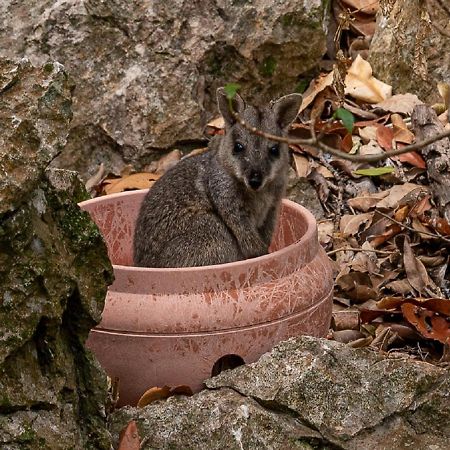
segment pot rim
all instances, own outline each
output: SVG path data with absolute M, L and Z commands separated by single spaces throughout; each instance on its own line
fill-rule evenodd
M 144 267 L 116 264 L 112 264 L 115 271 L 122 271 L 130 273 L 149 273 L 158 274 L 185 273 L 185 274 L 202 272 L 207 273 L 230 269 L 245 269 L 255 265 L 262 264 L 284 256 L 300 246 L 313 258 L 319 245 L 317 237 L 318 232 L 316 220 L 311 212 L 301 205 L 283 197 L 282 202 L 291 208 L 296 210 L 304 219 L 307 226 L 304 234 L 296 241 L 280 249 L 262 256 L 222 264 L 201 266 L 186 267 L 158 268 Z M 104 200 L 113 200 L 119 198 L 146 194 L 149 189 L 141 189 L 139 190 L 127 191 L 100 197 L 96 197 L 79 203 L 79 207 L 85 210 L 85 207 L 99 203 Z M 309 258 L 304 262 L 308 262 Z

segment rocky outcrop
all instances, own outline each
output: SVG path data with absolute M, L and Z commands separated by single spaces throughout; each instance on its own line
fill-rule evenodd
M 205 122 L 216 112 L 215 89 L 227 82 L 240 82 L 246 97 L 252 100 L 255 96 L 261 101 L 295 90 L 298 75 L 312 68 L 326 51 L 323 1 L 287 0 L 268 1 L 228 0 L 194 2 L 186 0 L 170 2 L 158 0 L 64 0 L 31 0 L 27 2 L 0 2 L 0 53 L 9 57 L 28 56 L 34 64 L 43 64 L 48 58 L 62 62 L 75 80 L 74 101 L 74 117 L 70 139 L 73 144 L 66 162 L 61 154 L 58 167 L 72 167 L 74 157 L 86 155 L 95 163 L 99 157 L 86 150 L 97 143 L 120 155 L 124 161 L 143 164 L 154 158 L 154 149 L 168 148 L 176 142 L 201 139 Z M 106 171 L 117 165 L 114 161 L 106 161 Z M 97 169 L 93 162 L 86 177 Z
M 131 418 L 136 420 L 145 449 L 157 448 L 188 449 L 202 448 L 215 449 L 229 448 L 304 449 L 317 448 L 362 449 L 371 448 L 391 450 L 410 448 L 432 448 L 436 450 L 447 450 L 450 439 L 450 371 L 400 355 L 382 355 L 366 349 L 354 349 L 333 341 L 304 336 L 281 343 L 255 363 L 225 372 L 205 382 L 209 389 L 189 398 L 173 397 L 164 402 L 156 402 L 144 408 L 125 408 L 112 415 L 111 428 L 116 442 L 120 430 Z
M 450 43 L 450 34 L 449 16 L 436 0 L 427 1 L 417 0 L 385 0 L 380 2 L 380 9 L 377 19 L 377 28 L 370 47 L 369 59 L 376 77 L 391 85 L 396 93 L 404 93 L 411 92 L 416 94 L 423 100 L 428 102 L 441 101 L 436 85 L 440 82 L 450 82 L 450 54 L 448 50 Z M 426 5 L 430 5 L 431 17 Z M 439 29 L 444 30 L 443 34 Z
M 107 286 L 113 276 L 103 241 L 97 228 L 86 213 L 80 211 L 75 202 L 85 199 L 86 193 L 75 172 L 47 168 L 50 162 L 66 143 L 71 112 L 71 88 L 61 64 L 48 63 L 42 68 L 33 68 L 27 60 L 17 64 L 1 60 L 0 65 L 0 361 L 0 448 L 9 450 L 38 449 L 109 449 L 109 436 L 105 428 L 106 381 L 104 373 L 84 346 L 89 330 L 99 322 Z

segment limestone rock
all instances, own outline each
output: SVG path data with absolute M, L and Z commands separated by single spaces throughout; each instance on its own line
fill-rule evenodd
M 324 210 L 320 201 L 316 190 L 308 180 L 307 178 L 297 177 L 292 169 L 290 171 L 289 182 L 287 188 L 286 198 L 295 202 L 307 208 L 314 216 L 318 220 L 322 219 L 325 215 Z
M 35 188 L 41 178 L 45 169 L 51 161 L 62 149 L 66 142 L 68 126 L 72 116 L 70 88 L 66 74 L 59 63 L 49 63 L 39 69 L 34 68 L 26 59 L 17 64 L 0 58 L 0 150 L 0 215 L 12 209 Z
M 396 450 L 408 448 L 446 450 L 450 439 L 450 371 L 445 369 L 398 355 L 384 355 L 365 349 L 354 349 L 333 341 L 304 336 L 280 343 L 256 363 L 239 367 L 206 381 L 208 389 L 188 398 L 180 397 L 153 403 L 144 408 L 124 408 L 113 413 L 110 422 L 113 441 L 117 443 L 120 430 L 132 419 L 136 420 L 144 449 L 195 449 L 199 448 L 218 449 L 312 449 L 346 449 L 357 450 L 370 448 Z
M 294 90 L 300 74 L 312 68 L 325 53 L 326 41 L 323 26 L 325 10 L 322 1 L 288 0 L 213 0 L 198 2 L 183 0 L 170 2 L 158 0 L 68 0 L 56 2 L 52 0 L 32 0 L 25 2 L 0 1 L 0 56 L 16 57 L 27 56 L 34 64 L 42 64 L 48 59 L 60 61 L 75 80 L 74 115 L 71 137 L 75 142 L 72 151 L 83 156 L 85 148 L 93 141 L 105 142 L 105 136 L 110 137 L 112 151 L 119 150 L 124 161 L 145 164 L 155 157 L 154 149 L 168 148 L 177 141 L 201 140 L 203 127 L 216 111 L 215 89 L 227 82 L 239 82 L 247 99 L 263 101 Z M 79 132 L 83 126 L 90 126 L 90 133 Z
M 7 61 L 0 61 L 0 103 L 2 112 L 0 134 L 0 448 L 9 450 L 38 449 L 109 449 L 109 436 L 106 431 L 104 406 L 106 397 L 105 375 L 84 345 L 89 331 L 99 321 L 107 286 L 113 276 L 104 243 L 97 228 L 86 213 L 80 211 L 76 203 L 87 195 L 75 172 L 46 168 L 66 140 L 71 112 L 70 86 L 63 68 L 58 64 L 46 64 L 41 70 L 24 61 L 17 65 Z
M 253 398 L 270 409 L 290 411 L 303 423 L 308 424 L 331 443 L 347 449 L 376 448 L 380 449 L 429 448 L 444 450 L 450 441 L 450 371 L 439 368 L 424 362 L 407 359 L 401 356 L 386 357 L 366 349 L 353 349 L 337 342 L 309 337 L 284 341 L 255 363 L 222 374 L 206 382 L 209 388 L 231 387 L 243 395 Z
M 173 397 L 165 402 L 157 402 L 143 409 L 127 407 L 117 411 L 112 417 L 111 428 L 114 443 L 118 441 L 119 434 L 124 425 L 133 419 L 137 421 L 141 439 L 147 441 L 142 449 L 216 450 L 271 449 L 308 450 L 313 449 L 312 444 L 318 444 L 322 442 L 320 434 L 306 426 L 302 426 L 293 415 L 287 413 L 271 411 L 259 405 L 255 400 L 241 395 L 229 389 L 222 389 L 218 391 L 203 391 L 192 397 Z
M 395 93 L 405 93 L 410 92 L 416 94 L 423 100 L 428 102 L 441 101 L 436 86 L 438 82 L 450 82 L 450 38 L 439 32 L 432 24 L 432 22 L 450 33 L 449 18 L 445 11 L 435 1 L 427 2 L 420 0 L 386 0 L 380 3 L 380 11 L 377 18 L 377 28 L 370 47 L 369 59 L 376 77 L 385 82 L 392 85 Z M 430 3 L 433 15 L 430 19 L 426 4 Z

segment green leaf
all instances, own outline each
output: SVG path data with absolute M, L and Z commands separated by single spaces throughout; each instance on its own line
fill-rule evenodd
M 228 100 L 232 100 L 235 96 L 237 92 L 240 88 L 241 87 L 239 84 L 235 83 L 229 83 L 223 87 L 226 94 Z
M 350 133 L 352 133 L 353 128 L 355 120 L 353 114 L 349 111 L 343 108 L 338 108 L 333 115 L 333 118 L 336 118 L 341 120 L 344 126 L 348 131 Z
M 378 176 L 394 172 L 394 167 L 386 166 L 384 167 L 373 168 L 365 169 L 361 169 L 354 171 L 353 170 L 353 174 L 358 175 L 375 176 Z

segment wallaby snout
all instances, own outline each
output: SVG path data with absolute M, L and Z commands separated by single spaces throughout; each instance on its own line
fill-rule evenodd
M 249 185 L 252 189 L 257 190 L 262 186 L 263 182 L 263 175 L 261 171 L 256 170 L 252 170 L 249 175 L 248 182 Z

